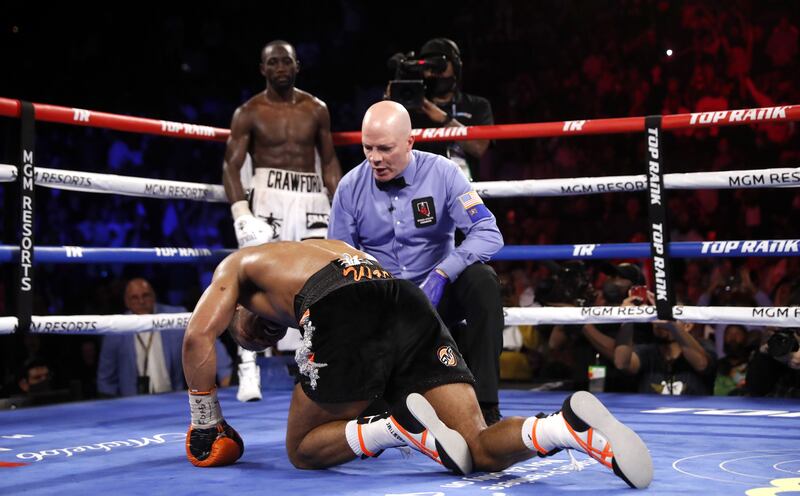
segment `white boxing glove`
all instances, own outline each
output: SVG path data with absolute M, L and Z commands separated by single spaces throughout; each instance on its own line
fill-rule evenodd
M 231 205 L 231 210 L 234 220 L 234 228 L 238 244 L 240 248 L 254 246 L 269 242 L 272 238 L 273 229 L 263 220 L 254 216 L 250 210 L 246 200 L 242 200 Z

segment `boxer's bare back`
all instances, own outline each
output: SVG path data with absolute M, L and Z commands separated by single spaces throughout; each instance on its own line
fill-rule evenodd
M 214 385 L 213 367 L 206 367 L 207 361 L 214 358 L 208 355 L 208 348 L 228 326 L 239 304 L 276 326 L 291 327 L 298 325 L 294 312 L 294 298 L 311 276 L 333 260 L 349 257 L 367 258 L 366 254 L 340 241 L 313 239 L 301 242 L 279 242 L 241 249 L 229 256 L 218 265 L 211 283 L 201 297 L 187 326 L 187 336 L 208 338 L 187 348 L 186 343 L 194 341 L 187 339 L 184 345 L 184 367 L 188 384 L 191 389 L 208 390 Z

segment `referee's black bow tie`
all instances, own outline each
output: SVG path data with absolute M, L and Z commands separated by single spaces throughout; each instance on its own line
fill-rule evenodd
M 403 176 L 399 176 L 387 181 L 381 181 L 375 180 L 377 188 L 382 191 L 386 191 L 390 187 L 395 187 L 398 189 L 404 188 L 407 184 Z

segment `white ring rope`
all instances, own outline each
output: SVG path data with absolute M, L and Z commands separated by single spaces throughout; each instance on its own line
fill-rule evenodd
M 223 186 L 199 183 L 154 179 L 46 168 L 35 169 L 35 185 L 76 191 L 118 194 L 130 196 L 195 200 L 211 202 L 227 202 Z M 482 197 L 491 198 L 529 196 L 567 196 L 625 191 L 629 192 L 644 191 L 648 185 L 646 175 L 619 176 L 476 182 L 472 184 Z M 664 184 L 667 189 L 734 189 L 800 187 L 800 167 L 730 171 L 664 174 Z M 0 164 L 0 182 L 16 181 L 17 169 L 14 165 Z
M 640 322 L 657 321 L 655 306 L 635 306 L 629 307 L 597 306 L 595 307 L 510 307 L 504 309 L 505 325 L 572 324 Z M 800 326 L 800 307 L 730 307 L 682 306 L 673 306 L 673 317 L 677 320 L 698 323 L 712 323 L 755 325 L 763 325 L 775 327 L 793 327 Z
M 31 333 L 54 334 L 115 334 L 183 329 L 187 326 L 191 313 L 180 313 L 137 315 L 122 315 L 32 316 Z M 505 325 L 572 324 L 638 322 L 657 321 L 655 307 L 651 306 L 632 307 L 504 307 Z M 694 323 L 760 325 L 779 327 L 800 327 L 800 307 L 714 307 L 674 306 L 673 311 L 675 319 Z M 0 317 L 0 334 L 12 334 L 17 324 L 17 317 Z
M 140 332 L 185 329 L 192 313 L 185 312 L 183 313 L 174 313 L 139 315 L 127 314 L 101 315 L 45 316 L 32 316 L 31 333 L 56 334 L 119 334 Z M 0 334 L 12 334 L 17 324 L 17 317 L 0 317 Z
M 199 183 L 156 179 L 151 179 L 126 176 L 37 167 L 35 171 L 34 181 L 36 185 L 74 191 L 115 194 L 139 197 L 147 197 L 167 199 L 184 199 L 211 202 L 228 202 L 223 186 Z M 12 165 L 0 164 L 0 182 L 8 182 L 16 180 L 17 168 Z
M 628 176 L 612 176 L 556 179 L 477 182 L 473 184 L 481 197 L 490 198 L 528 196 L 568 196 L 626 191 L 627 192 L 644 191 L 647 187 L 647 179 L 645 175 L 630 175 Z M 711 172 L 681 173 L 664 174 L 664 188 L 671 189 L 691 190 L 698 189 L 734 189 L 788 187 L 800 187 L 800 168 L 775 168 L 769 169 Z

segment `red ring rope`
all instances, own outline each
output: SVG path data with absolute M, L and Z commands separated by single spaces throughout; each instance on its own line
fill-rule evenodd
M 464 127 L 434 128 L 415 130 L 416 141 L 456 141 L 472 139 L 511 139 L 600 134 L 644 132 L 644 117 L 626 117 L 599 119 Z M 121 115 L 45 104 L 34 103 L 35 118 L 41 121 L 104 128 L 130 132 L 215 141 L 226 141 L 230 130 L 200 125 Z M 663 116 L 662 129 L 671 130 L 716 126 L 743 125 L 765 122 L 783 122 L 800 120 L 800 104 L 770 107 L 668 115 Z M 19 117 L 21 105 L 19 100 L 0 98 L 0 116 Z M 360 131 L 333 133 L 334 145 L 360 144 Z

